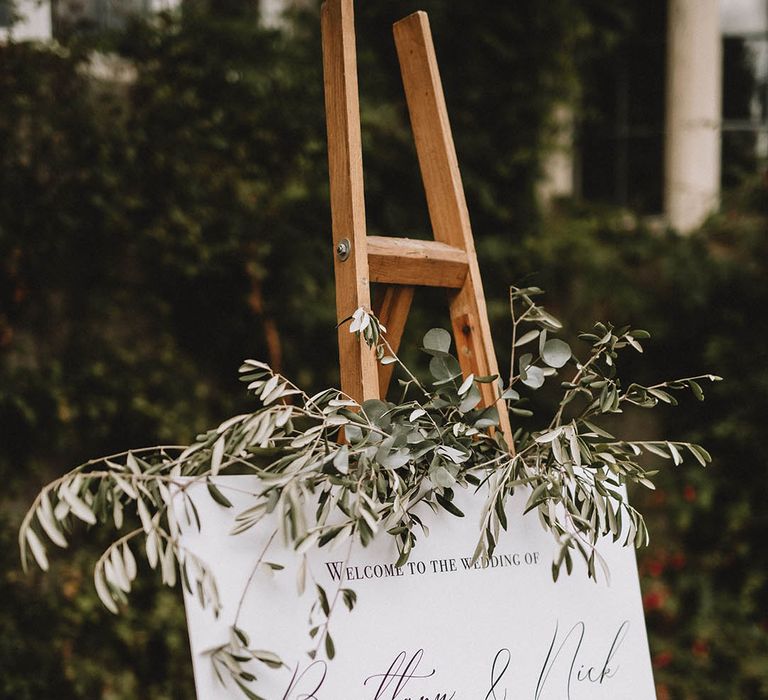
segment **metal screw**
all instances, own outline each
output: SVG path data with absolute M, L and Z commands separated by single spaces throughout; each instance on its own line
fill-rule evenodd
M 335 250 L 338 257 L 340 261 L 344 261 L 348 259 L 351 251 L 351 245 L 349 239 L 345 238 L 337 243 Z

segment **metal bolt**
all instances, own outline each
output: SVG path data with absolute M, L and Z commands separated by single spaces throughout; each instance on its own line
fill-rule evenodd
M 340 261 L 344 261 L 348 259 L 351 251 L 351 245 L 349 239 L 345 238 L 337 243 L 335 250 L 336 254 Z

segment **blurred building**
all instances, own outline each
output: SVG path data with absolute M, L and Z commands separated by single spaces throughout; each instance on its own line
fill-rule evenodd
M 733 185 L 752 173 L 764 171 L 768 162 L 768 0 L 636 0 L 623 3 L 630 18 L 616 33 L 617 39 L 608 58 L 604 56 L 585 67 L 580 104 L 560 104 L 552 118 L 559 130 L 544 166 L 540 195 L 544 201 L 575 195 L 587 200 L 624 206 L 645 215 L 663 215 L 669 224 L 684 233 L 697 227 L 718 205 L 722 187 Z M 121 28 L 131 16 L 181 7 L 186 0 L 0 0 L 0 40 L 47 40 L 59 38 L 71 32 Z M 284 8 L 299 0 L 260 0 L 258 6 L 265 23 L 278 24 Z M 118 74 L 99 57 L 94 68 L 100 78 Z
M 0 0 L 0 39 L 8 39 L 11 35 L 16 41 L 32 40 L 45 41 L 73 31 L 87 31 L 95 29 L 120 29 L 132 16 L 143 15 L 180 8 L 186 0 Z M 285 8 L 297 0 L 258 0 L 258 8 L 264 21 L 269 24 L 279 24 Z
M 625 206 L 646 215 L 664 214 L 667 223 L 683 233 L 694 229 L 718 206 L 721 189 L 764 171 L 768 165 L 768 0 L 646 0 L 636 3 L 631 27 L 621 36 L 609 60 L 599 61 L 585 78 L 585 92 L 571 152 L 571 192 L 586 199 Z
M 95 29 L 120 29 L 131 16 L 171 9 L 179 6 L 182 0 L 0 0 L 0 37 L 6 40 L 11 37 L 17 41 L 31 40 L 45 41 L 72 31 L 87 31 Z
M 46 2 L 36 2 L 32 0 L 20 0 L 16 3 L 12 0 L 0 0 L 0 40 L 7 40 L 12 36 L 14 40 L 21 41 L 49 40 L 52 36 L 52 16 L 50 4 Z

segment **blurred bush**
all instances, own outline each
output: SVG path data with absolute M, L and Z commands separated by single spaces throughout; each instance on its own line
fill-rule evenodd
M 319 25 L 315 12 L 300 13 L 286 29 L 261 28 L 241 3 L 190 3 L 183 19 L 166 14 L 111 35 L 72 36 L 64 45 L 9 44 L 0 47 L 0 475 L 5 485 L 0 501 L 0 594 L 5 603 L 0 618 L 0 698 L 189 698 L 192 694 L 183 615 L 178 598 L 147 579 L 127 613 L 115 620 L 97 605 L 88 571 L 98 549 L 84 543 L 72 558 L 62 557 L 51 577 L 22 576 L 16 564 L 15 533 L 21 511 L 45 479 L 89 457 L 137 445 L 181 442 L 237 409 L 243 398 L 234 371 L 243 357 L 265 358 L 310 389 L 337 382 Z M 661 426 L 627 416 L 635 428 L 703 441 L 715 455 L 716 465 L 706 472 L 690 468 L 664 471 L 657 493 L 635 495 L 650 514 L 653 545 L 640 559 L 659 696 L 679 698 L 768 697 L 768 635 L 765 533 L 762 422 L 768 400 L 766 246 L 767 194 L 763 183 L 744 188 L 699 234 L 686 239 L 648 229 L 627 213 L 567 204 L 546 220 L 538 215 L 534 193 L 554 106 L 577 90 L 578 60 L 588 60 L 622 26 L 621 3 L 523 0 L 508 7 L 486 1 L 464 6 L 431 1 L 421 3 L 430 13 L 500 356 L 508 355 L 507 284 L 538 284 L 549 291 L 549 303 L 575 334 L 595 319 L 634 323 L 654 333 L 642 362 L 626 368 L 644 379 L 710 370 L 726 377 L 704 404 L 668 411 Z M 428 236 L 428 222 L 388 24 L 418 7 L 407 0 L 358 4 L 358 26 L 369 231 Z M 409 334 L 445 317 L 440 296 L 424 294 Z M 94 49 L 125 62 L 127 80 L 95 78 Z
M 764 182 L 748 183 L 723 205 L 723 213 L 712 218 L 701 231 L 687 238 L 648 229 L 625 213 L 571 209 L 507 252 L 511 270 L 550 291 L 551 302 L 572 331 L 583 327 L 587 319 L 600 318 L 646 328 L 653 334 L 643 356 L 635 358 L 621 372 L 634 379 L 652 381 L 693 372 L 713 372 L 726 379 L 709 390 L 704 404 L 689 400 L 679 407 L 666 409 L 661 423 L 648 424 L 642 414 L 626 414 L 617 428 L 702 441 L 715 457 L 712 469 L 663 467 L 654 492 L 634 493 L 635 505 L 647 515 L 652 545 L 638 554 L 658 698 L 768 698 L 768 552 L 763 544 L 768 527 L 764 504 L 766 498 L 764 416 L 768 414 L 768 323 L 763 310 L 768 302 L 768 220 L 765 215 L 768 191 Z

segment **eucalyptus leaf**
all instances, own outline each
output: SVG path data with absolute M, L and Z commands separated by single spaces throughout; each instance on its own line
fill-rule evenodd
M 537 389 L 544 385 L 545 377 L 543 371 L 537 366 L 532 365 L 527 367 L 526 372 L 526 376 L 521 380 L 525 385 L 533 389 Z
M 460 396 L 465 394 L 473 387 L 475 376 L 474 378 L 474 374 L 470 373 L 466 379 L 465 379 L 457 391 Z
M 503 391 L 501 398 L 505 400 L 520 400 L 520 394 L 513 388 L 510 387 Z
M 527 332 L 515 341 L 514 347 L 520 347 L 536 339 L 539 335 L 540 331 L 538 330 L 532 330 Z
M 600 323 L 582 337 L 591 347 L 584 360 L 574 357 L 566 342 L 548 337 L 560 324 L 533 300 L 540 290 L 510 288 L 516 348 L 538 341 L 537 355 L 527 351 L 510 363 L 510 386 L 505 391 L 496 376 L 463 375 L 459 362 L 450 354 L 451 333 L 433 328 L 423 339 L 433 383 L 422 385 L 421 372 L 402 366 L 399 401 L 367 400 L 361 405 L 335 388 L 309 395 L 259 361 L 246 361 L 239 371 L 256 406 L 252 412 L 237 414 L 198 436 L 190 446 L 130 451 L 80 465 L 44 489 L 22 521 L 18 539 L 24 566 L 32 558 L 45 570 L 49 564 L 42 536 L 63 548 L 78 521 L 122 528 L 124 506 L 135 510 L 142 528 L 117 537 L 94 567 L 94 580 L 101 602 L 113 613 L 125 602 L 139 570 L 134 555 L 143 542 L 148 563 L 168 586 L 180 578 L 184 589 L 217 614 L 222 603 L 211 570 L 177 542 L 183 528 L 204 528 L 189 488 L 196 483 L 221 507 L 233 506 L 213 477 L 228 466 L 258 475 L 260 487 L 232 514 L 232 535 L 269 526 L 299 557 L 296 585 L 300 595 L 311 578 L 304 553 L 315 547 L 344 548 L 367 545 L 377 537 L 390 537 L 398 566 L 403 566 L 429 528 L 419 515 L 423 508 L 463 517 L 454 500 L 455 489 L 468 488 L 483 502 L 473 561 L 492 554 L 507 521 L 505 506 L 511 493 L 527 493 L 526 507 L 553 536 L 557 549 L 551 572 L 575 575 L 580 556 L 588 576 L 609 575 L 599 551 L 605 532 L 627 545 L 645 546 L 649 538 L 642 515 L 627 503 L 623 485 L 653 488 L 654 471 L 644 469 L 648 452 L 680 464 L 688 452 L 702 467 L 712 460 L 705 448 L 691 443 L 616 437 L 599 424 L 603 414 L 618 414 L 629 405 L 653 408 L 660 402 L 674 404 L 679 391 L 690 388 L 696 398 L 704 398 L 701 383 L 720 379 L 715 375 L 698 375 L 646 386 L 618 380 L 622 349 L 636 348 L 644 333 Z M 283 664 L 273 652 L 249 650 L 248 634 L 237 619 L 228 641 L 209 651 L 215 674 L 224 682 L 233 677 L 247 697 L 257 697 L 247 686 L 256 676 L 246 664 L 258 662 L 277 668 Z M 350 611 L 355 605 L 354 590 L 316 588 L 308 624 L 312 659 L 324 649 L 329 659 L 336 651 L 328 630 L 339 597 Z M 369 311 L 358 309 L 349 327 L 384 365 L 397 361 L 386 341 L 386 330 Z M 539 388 L 572 358 L 575 374 L 563 383 L 552 382 L 551 391 L 537 403 L 537 422 L 528 408 L 528 392 Z M 265 550 L 252 570 L 280 577 L 283 565 L 264 560 Z M 482 382 L 500 391 L 502 400 L 481 408 Z M 509 407 L 516 433 L 509 435 L 498 412 Z
M 444 466 L 440 466 L 430 473 L 430 479 L 438 486 L 442 488 L 451 488 L 456 482 L 455 478 Z
M 447 382 L 461 377 L 461 369 L 458 362 L 455 358 L 448 356 L 436 356 L 431 359 L 429 366 L 430 373 L 437 382 Z
M 441 328 L 433 328 L 426 333 L 423 339 L 423 346 L 426 351 L 436 351 L 442 353 L 448 353 L 450 349 L 452 341 L 451 334 L 447 331 Z
M 572 356 L 571 348 L 567 343 L 559 339 L 550 339 L 545 342 L 541 355 L 546 364 L 553 368 L 559 368 L 564 366 Z
M 475 408 L 480 402 L 482 398 L 480 391 L 476 385 L 472 385 L 467 394 L 463 397 L 459 406 L 459 413 L 465 414 Z

